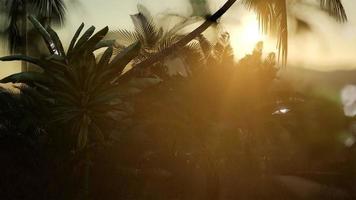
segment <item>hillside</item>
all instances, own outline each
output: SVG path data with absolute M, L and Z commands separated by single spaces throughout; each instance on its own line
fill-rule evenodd
M 354 84 L 356 85 L 356 70 L 346 70 L 326 71 L 328 72 L 322 71 L 318 71 L 304 68 L 294 67 L 290 67 L 281 70 L 280 74 L 281 80 L 285 80 L 292 83 L 292 84 L 297 90 L 302 92 L 305 91 L 312 91 L 325 97 L 333 100 L 340 101 L 340 93 L 343 87 L 347 85 Z

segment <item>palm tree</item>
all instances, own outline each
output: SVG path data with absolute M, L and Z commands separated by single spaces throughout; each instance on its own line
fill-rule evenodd
M 30 41 L 36 42 L 38 38 L 30 29 L 27 17 L 30 15 L 34 15 L 42 23 L 46 26 L 50 25 L 52 23 L 62 24 L 64 20 L 65 10 L 64 0 L 7 0 L 4 4 L 6 13 L 6 17 L 7 25 L 3 31 L 3 36 L 7 37 L 8 47 L 11 53 L 20 53 L 26 55 L 29 53 L 28 46 L 34 47 L 34 45 L 29 45 Z M 24 62 L 22 62 L 22 70 L 27 71 L 27 64 Z M 28 38 L 31 37 L 31 40 Z
M 12 82 L 21 83 L 25 83 L 35 88 L 39 97 L 35 102 L 43 102 L 45 106 L 45 113 L 49 114 L 49 125 L 54 134 L 54 141 L 58 142 L 61 150 L 75 151 L 77 156 L 84 155 L 86 164 L 84 169 L 83 198 L 88 198 L 89 194 L 89 150 L 96 146 L 103 144 L 112 136 L 114 128 L 126 117 L 131 113 L 125 100 L 129 97 L 152 85 L 158 84 L 161 80 L 157 78 L 139 78 L 131 79 L 128 83 L 119 85 L 115 84 L 115 80 L 122 74 L 124 68 L 131 60 L 137 56 L 140 49 L 140 43 L 135 43 L 124 49 L 118 54 L 112 57 L 112 50 L 110 42 L 102 40 L 108 31 L 108 26 L 94 34 L 95 28 L 92 26 L 79 37 L 84 27 L 83 23 L 75 34 L 67 51 L 64 50 L 63 45 L 55 31 L 49 26 L 46 28 L 31 15 L 30 20 L 47 45 L 50 56 L 40 58 L 36 58 L 24 55 L 13 55 L 0 58 L 1 61 L 12 61 L 17 60 L 29 62 L 36 65 L 42 69 L 40 72 L 22 72 L 8 76 L 0 81 L 0 83 L 8 83 Z M 107 48 L 100 60 L 95 57 L 94 51 L 101 48 Z M 63 138 L 63 133 L 66 133 Z
M 238 1 L 247 7 L 247 8 L 256 12 L 259 21 L 260 27 L 263 32 L 276 35 L 277 37 L 278 60 L 281 60 L 283 65 L 286 65 L 288 50 L 288 26 L 287 19 L 288 15 L 287 10 L 289 1 L 285 0 L 243 0 Z M 206 19 L 205 22 L 171 46 L 157 53 L 148 59 L 136 65 L 135 68 L 142 68 L 150 66 L 165 57 L 169 55 L 178 49 L 183 47 L 191 41 L 199 36 L 208 28 L 216 23 L 218 19 L 222 17 L 238 0 L 227 0 L 227 2 L 217 11 Z M 346 13 L 340 0 L 319 0 L 319 8 L 320 8 L 341 23 L 347 21 Z M 131 71 L 132 72 L 125 75 L 129 76 L 135 71 Z
M 134 31 L 130 31 L 122 29 L 111 31 L 106 35 L 105 39 L 110 40 L 115 40 L 114 54 L 116 54 L 129 45 L 135 42 L 140 42 L 142 46 L 138 57 L 133 60 L 134 65 L 139 63 L 162 51 L 178 41 L 183 37 L 182 29 L 196 21 L 196 19 L 190 20 L 186 18 L 182 20 L 171 28 L 165 31 L 162 27 L 158 27 L 154 21 L 149 11 L 143 5 L 138 5 L 139 14 L 131 15 L 131 17 L 134 27 Z M 188 61 L 187 57 L 193 54 L 199 53 L 200 48 L 197 42 L 185 46 L 179 51 L 177 51 L 169 57 L 171 59 L 162 59 L 149 69 L 147 72 L 152 72 L 151 70 L 155 71 L 156 75 L 160 75 L 164 76 L 181 74 L 188 77 L 190 71 L 187 67 L 192 67 L 186 62 Z

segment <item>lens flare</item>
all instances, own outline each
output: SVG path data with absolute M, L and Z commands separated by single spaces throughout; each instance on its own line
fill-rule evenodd
M 259 25 L 255 14 L 251 14 L 244 17 L 239 25 L 234 27 L 234 29 L 230 31 L 231 35 L 231 42 L 234 49 L 234 52 L 237 57 L 237 58 L 241 58 L 245 56 L 247 54 L 251 53 L 255 46 L 258 42 L 262 41 L 264 42 L 264 46 L 265 52 L 268 52 L 275 51 L 275 49 L 272 44 L 270 40 L 266 35 L 262 34 L 259 28 Z

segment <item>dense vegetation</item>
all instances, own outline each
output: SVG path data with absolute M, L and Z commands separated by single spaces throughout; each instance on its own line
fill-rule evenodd
M 343 135 L 352 132 L 353 119 L 346 117 L 338 104 L 313 92 L 296 90 L 292 84 L 279 78 L 280 70 L 275 53 L 264 55 L 262 42 L 258 43 L 253 51 L 237 62 L 234 57 L 228 32 L 221 34 L 217 42 L 213 43 L 199 33 L 180 35 L 176 30 L 165 33 L 155 26 L 148 16 L 139 14 L 132 17 L 136 28 L 135 32 L 121 31 L 109 34 L 108 26 L 95 33 L 95 27 L 89 27 L 83 34 L 84 24 L 79 27 L 66 51 L 54 29 L 32 17 L 28 18 L 48 49 L 48 53 L 38 58 L 25 55 L 13 55 L 0 58 L 1 61 L 21 60 L 36 65 L 38 69 L 15 74 L 0 80 L 0 158 L 1 162 L 0 198 L 9 199 L 165 199 L 354 199 L 355 162 L 353 144 L 345 146 Z

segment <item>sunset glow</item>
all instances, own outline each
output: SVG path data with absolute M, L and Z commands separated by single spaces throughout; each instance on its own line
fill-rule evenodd
M 256 15 L 252 14 L 251 14 L 241 19 L 241 24 L 237 26 L 231 30 L 231 42 L 233 46 L 235 54 L 236 54 L 237 58 L 241 58 L 247 54 L 251 53 L 255 46 L 259 41 L 263 41 L 264 42 L 264 46 L 267 51 L 266 52 L 274 51 L 273 46 L 266 35 L 261 33 L 258 22 L 256 18 Z
M 255 43 L 264 39 L 263 35 L 260 32 L 258 25 L 257 20 L 256 20 L 252 18 L 244 24 L 243 29 L 242 27 L 241 35 L 246 45 L 250 45 L 250 44 L 254 45 Z

